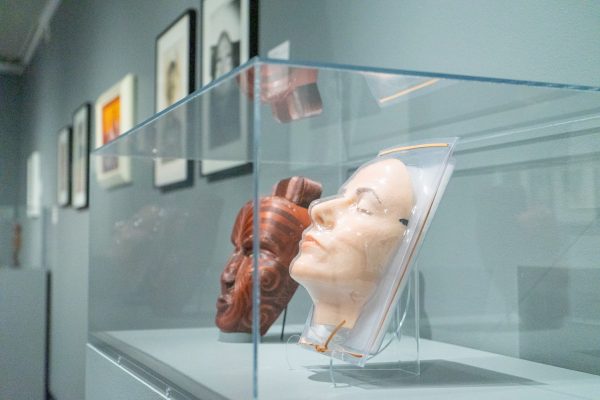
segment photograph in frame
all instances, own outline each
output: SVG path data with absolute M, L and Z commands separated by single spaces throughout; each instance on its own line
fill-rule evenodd
M 188 10 L 159 35 L 156 41 L 156 112 L 161 111 L 177 102 L 193 91 L 195 87 L 196 15 L 195 10 Z M 166 155 L 180 156 L 176 158 L 159 158 L 154 161 L 154 185 L 162 190 L 166 190 L 189 186 L 193 184 L 193 162 L 181 157 L 185 152 L 187 145 L 187 118 L 185 106 L 179 109 L 164 115 L 162 129 L 159 130 L 157 139 L 158 145 Z
M 128 74 L 116 84 L 100 95 L 95 104 L 95 148 L 99 148 L 132 128 L 134 117 L 134 85 L 135 80 L 133 74 Z M 96 158 L 96 170 L 97 178 L 101 186 L 105 188 L 111 188 L 131 182 L 131 169 L 129 157 L 120 156 L 105 156 Z
M 247 170 L 243 166 L 248 163 L 249 99 L 241 93 L 237 81 L 231 78 L 223 81 L 215 86 L 202 104 L 202 128 L 205 133 L 202 137 L 203 160 L 201 164 L 201 175 L 206 176 L 215 176 L 226 171 L 238 171 Z M 202 82 L 204 86 L 217 79 L 249 60 L 257 51 L 257 2 L 245 0 L 205 0 L 203 11 L 203 41 Z
M 71 181 L 70 177 L 71 161 L 71 127 L 64 127 L 58 132 L 57 155 L 57 202 L 59 206 L 64 207 L 68 206 L 70 204 L 71 196 Z
M 41 216 L 41 193 L 42 189 L 40 165 L 40 151 L 34 151 L 28 156 L 27 163 L 27 182 L 26 205 L 26 215 L 30 218 L 37 218 Z
M 72 149 L 71 164 L 71 204 L 73 208 L 82 209 L 88 207 L 88 198 L 89 184 L 88 180 L 89 168 L 90 113 L 91 107 L 88 102 L 76 110 L 73 117 Z

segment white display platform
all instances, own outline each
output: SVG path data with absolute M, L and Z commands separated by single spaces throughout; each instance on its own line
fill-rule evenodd
M 169 397 L 147 384 L 135 374 L 128 371 L 105 355 L 93 347 L 88 344 L 86 351 L 86 377 L 85 400 L 168 400 Z
M 600 376 L 565 369 L 453 345 L 426 340 L 421 340 L 421 376 L 415 376 L 396 370 L 385 370 L 385 360 L 378 360 L 364 370 L 336 364 L 336 388 L 331 384 L 326 357 L 278 341 L 278 335 L 266 336 L 259 347 L 259 398 L 264 399 L 339 399 L 456 399 L 494 400 L 499 399 L 598 399 L 600 395 Z M 232 343 L 219 343 L 217 328 L 105 332 L 97 336 L 125 355 L 148 365 L 153 371 L 200 398 L 247 398 L 252 360 L 251 343 L 238 343 L 240 351 L 232 354 Z M 291 331 L 298 331 L 299 327 L 295 325 Z M 213 360 L 209 367 L 205 360 Z M 200 383 L 206 390 L 198 389 Z

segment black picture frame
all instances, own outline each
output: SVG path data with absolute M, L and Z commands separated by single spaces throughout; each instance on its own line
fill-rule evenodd
M 76 109 L 73 114 L 72 123 L 71 168 L 71 206 L 76 209 L 86 209 L 89 205 L 89 190 L 90 168 L 91 128 L 92 124 L 91 117 L 92 115 L 90 102 L 86 102 Z
M 166 28 L 157 37 L 155 43 L 155 111 L 159 112 L 175 103 L 194 91 L 196 86 L 196 62 L 197 12 L 193 9 L 189 9 L 180 15 Z M 154 160 L 154 187 L 163 191 L 169 191 L 193 185 L 194 171 L 194 161 L 178 158 L 174 159 L 164 158 Z M 157 145 L 161 147 L 171 145 L 182 147 L 187 145 L 187 132 L 186 109 L 164 115 L 163 128 L 157 133 Z M 173 152 L 179 155 L 184 151 L 177 150 Z M 184 72 L 172 72 L 182 69 Z
M 205 0 L 203 4 L 202 41 L 202 81 L 203 87 L 258 55 L 259 9 L 259 0 Z M 220 179 L 245 173 L 249 170 L 245 160 L 235 161 L 216 161 L 249 148 L 250 140 L 249 136 L 251 121 L 250 100 L 242 93 L 237 97 L 237 84 L 231 80 L 222 83 L 218 88 L 209 94 L 207 99 L 202 104 L 202 128 L 204 132 L 201 145 L 205 152 L 214 156 L 215 160 L 205 160 L 200 163 L 200 176 L 212 179 Z M 214 116 L 228 111 L 234 117 L 223 123 L 223 119 Z M 216 118 L 219 126 L 215 130 Z M 216 108 L 219 112 L 215 113 Z
M 65 126 L 58 131 L 57 136 L 57 202 L 60 207 L 66 207 L 70 205 L 71 201 L 71 186 L 72 179 L 71 175 L 72 145 L 72 131 L 71 126 Z
M 258 55 L 259 37 L 259 0 L 204 0 L 202 13 L 203 17 L 202 28 L 202 86 L 205 86 L 215 79 Z M 230 41 L 231 57 L 232 64 L 220 71 L 216 71 L 215 48 L 224 34 L 228 36 Z

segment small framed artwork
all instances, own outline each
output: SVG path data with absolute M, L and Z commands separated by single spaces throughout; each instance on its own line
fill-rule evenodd
M 133 74 L 128 74 L 116 84 L 100 95 L 95 104 L 95 148 L 101 147 L 133 127 L 134 115 L 134 78 Z M 96 172 L 99 183 L 107 189 L 131 182 L 131 168 L 129 158 L 121 156 L 104 156 L 97 157 Z
M 207 133 L 202 136 L 203 159 L 201 165 L 201 173 L 205 176 L 229 175 L 226 171 L 239 171 L 248 170 L 242 167 L 248 163 L 249 99 L 240 91 L 235 80 L 230 79 L 220 83 L 202 104 L 202 130 Z M 257 54 L 258 8 L 258 1 L 242 0 L 205 0 L 203 11 L 203 74 L 203 86 L 219 78 Z
M 71 167 L 71 203 L 73 208 L 81 209 L 88 206 L 88 196 L 89 152 L 90 148 L 89 144 L 90 128 L 90 104 L 86 103 L 76 110 L 73 117 L 73 123 Z
M 252 57 L 258 54 L 258 0 L 204 0 L 203 17 L 203 43 L 202 47 L 203 61 L 203 77 L 202 82 L 204 86 L 240 65 L 244 63 Z
M 170 106 L 192 92 L 195 87 L 196 15 L 195 10 L 187 10 L 159 35 L 156 41 L 156 112 L 160 111 Z M 193 162 L 182 157 L 187 146 L 187 123 L 185 106 L 180 109 L 165 115 L 163 129 L 160 129 L 157 139 L 158 145 L 164 153 L 171 155 L 175 158 L 159 158 L 154 161 L 154 185 L 162 190 L 167 190 L 191 185 L 193 181 Z
M 57 160 L 57 201 L 59 206 L 64 207 L 68 206 L 70 202 L 71 192 L 71 181 L 70 177 L 71 161 L 71 127 L 63 127 L 58 133 Z
M 41 214 L 41 187 L 40 164 L 40 155 L 39 151 L 34 151 L 29 156 L 27 160 L 27 190 L 26 199 L 27 203 L 26 214 L 29 218 L 38 218 Z

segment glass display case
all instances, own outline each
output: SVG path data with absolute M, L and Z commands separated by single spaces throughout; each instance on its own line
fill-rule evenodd
M 89 344 L 171 399 L 239 398 L 413 398 L 425 396 L 452 398 L 592 398 L 600 392 L 600 264 L 600 88 L 344 66 L 299 64 L 255 58 L 92 153 L 90 200 Z M 411 259 L 412 273 L 392 296 L 385 343 L 361 367 L 324 352 L 311 352 L 296 344 L 311 310 L 311 296 L 284 274 L 268 275 L 262 267 L 280 262 L 285 273 L 297 250 L 301 231 L 318 218 L 306 209 L 311 200 L 333 196 L 355 171 L 386 148 L 451 142 L 446 137 L 459 138 L 454 147 L 454 170 L 426 235 L 419 235 L 420 252 Z M 191 186 L 156 187 L 156 171 L 176 178 L 182 165 L 193 177 Z M 132 182 L 110 187 L 95 177 L 114 168 L 127 168 Z

